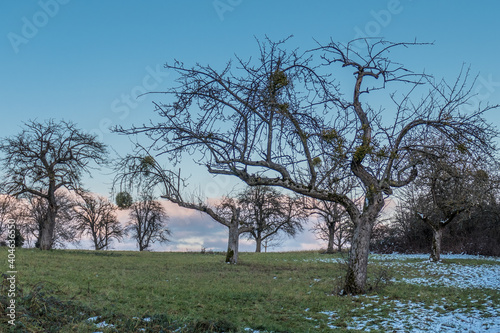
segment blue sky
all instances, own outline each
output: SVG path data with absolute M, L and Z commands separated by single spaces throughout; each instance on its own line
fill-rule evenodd
M 266 35 L 276 40 L 294 35 L 288 46 L 306 49 L 316 46 L 313 38 L 323 43 L 331 39 L 346 42 L 357 37 L 382 37 L 392 41 L 410 41 L 435 42 L 434 46 L 421 47 L 397 54 L 398 60 L 416 71 L 423 70 L 437 78 L 445 77 L 453 80 L 463 63 L 470 65 L 474 74 L 478 74 L 478 101 L 500 104 L 500 68 L 497 64 L 500 53 L 500 24 L 497 16 L 500 11 L 499 1 L 421 1 L 413 0 L 354 1 L 236 0 L 172 1 L 163 0 L 141 1 L 50 0 L 30 1 L 5 0 L 0 2 L 0 108 L 2 117 L 0 132 L 2 137 L 17 133 L 24 120 L 54 118 L 74 121 L 82 129 L 96 133 L 104 142 L 124 155 L 131 147 L 128 138 L 109 133 L 109 126 L 139 124 L 154 116 L 151 101 L 159 99 L 151 94 L 138 100 L 133 97 L 144 91 L 160 91 L 172 84 L 173 77 L 161 67 L 166 62 L 177 58 L 187 64 L 202 63 L 220 67 L 235 54 L 245 58 L 256 54 L 255 37 L 262 38 Z M 233 179 L 214 179 L 202 169 L 192 169 L 188 163 L 183 174 L 192 174 L 191 185 L 210 195 L 216 196 L 229 190 L 238 182 Z M 195 224 L 183 229 L 182 218 L 176 219 L 183 237 L 189 237 L 189 231 L 213 247 L 210 233 L 204 229 L 196 233 L 197 221 L 206 225 L 214 222 L 200 219 L 199 215 L 189 215 Z M 110 176 L 103 169 L 85 182 L 91 191 L 108 195 Z M 315 243 L 314 237 L 307 233 L 295 240 L 284 243 L 283 249 L 301 249 Z M 486 115 L 489 121 L 500 125 L 500 110 L 495 110 Z

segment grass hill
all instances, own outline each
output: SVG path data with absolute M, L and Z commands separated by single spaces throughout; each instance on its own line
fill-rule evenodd
M 323 255 L 316 252 L 262 253 L 241 253 L 239 265 L 225 265 L 223 254 L 134 252 L 18 249 L 16 253 L 16 327 L 8 324 L 9 317 L 1 316 L 0 331 L 7 332 L 212 332 L 355 332 L 367 329 L 375 332 L 442 331 L 500 331 L 500 259 L 469 256 L 445 256 L 442 263 L 429 263 L 425 256 L 371 255 L 369 267 L 369 293 L 358 296 L 336 296 L 341 289 L 345 265 L 341 255 Z M 3 258 L 1 305 L 3 313 L 7 313 L 9 287 L 7 259 L 7 248 L 1 248 L 0 254 Z

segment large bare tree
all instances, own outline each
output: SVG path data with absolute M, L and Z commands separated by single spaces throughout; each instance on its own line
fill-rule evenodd
M 352 294 L 365 292 L 370 238 L 373 226 L 383 207 L 385 198 L 393 194 L 393 189 L 407 185 L 415 179 L 421 161 L 418 152 L 424 148 L 430 150 L 439 148 L 426 145 L 425 138 L 440 132 L 449 143 L 448 147 L 477 146 L 480 153 L 489 154 L 495 132 L 480 116 L 493 106 L 486 106 L 467 114 L 461 109 L 473 95 L 468 71 L 464 69 L 453 83 L 437 81 L 426 75 L 417 74 L 388 58 L 390 51 L 417 46 L 417 43 L 393 43 L 377 39 L 366 39 L 364 52 L 359 52 L 352 45 L 330 42 L 304 54 L 286 50 L 283 42 L 259 42 L 259 57 L 244 60 L 239 58 L 220 69 L 200 64 L 188 68 L 181 62 L 165 64 L 166 69 L 178 75 L 176 85 L 164 92 L 166 100 L 156 104 L 156 111 L 163 121 L 125 129 L 118 127 L 115 131 L 127 134 L 145 134 L 150 137 L 157 152 L 176 160 L 196 152 L 197 160 L 213 174 L 234 175 L 249 185 L 279 186 L 309 197 L 338 203 L 345 209 L 354 225 L 344 292 Z M 361 190 L 347 194 L 332 191 L 332 182 L 338 182 L 353 178 Z M 379 104 L 381 96 L 388 103 Z M 361 196 L 363 204 L 357 205 Z
M 78 231 L 80 236 L 85 234 L 90 236 L 94 244 L 94 249 L 99 250 L 108 249 L 114 239 L 119 241 L 123 239 L 124 232 L 116 214 L 117 207 L 115 206 L 105 198 L 100 196 L 96 196 L 89 193 L 81 193 L 78 200 L 75 202 L 73 207 L 75 218 L 78 222 Z
M 52 248 L 57 213 L 59 209 L 55 194 L 58 189 L 80 190 L 82 174 L 89 172 L 92 162 L 99 164 L 105 162 L 106 147 L 96 139 L 94 135 L 87 134 L 80 130 L 72 122 L 50 120 L 39 122 L 35 120 L 26 122 L 21 132 L 11 137 L 3 138 L 0 143 L 0 151 L 3 155 L 0 160 L 3 171 L 3 179 L 0 183 L 0 191 L 18 197 L 31 195 L 43 198 L 47 204 L 47 212 L 45 221 L 41 224 L 40 235 L 40 249 L 45 250 Z

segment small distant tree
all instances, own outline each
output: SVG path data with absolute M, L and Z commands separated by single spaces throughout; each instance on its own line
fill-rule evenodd
M 75 124 L 63 121 L 57 122 L 51 119 L 44 122 L 28 121 L 20 133 L 14 136 L 2 139 L 0 143 L 0 152 L 4 155 L 0 160 L 4 174 L 3 179 L 0 183 L 0 190 L 7 194 L 18 197 L 35 196 L 43 199 L 46 206 L 44 220 L 40 221 L 39 236 L 39 247 L 43 250 L 51 249 L 53 245 L 56 226 L 56 221 L 59 210 L 55 194 L 58 189 L 80 190 L 82 174 L 89 172 L 91 161 L 99 164 L 104 163 L 106 152 L 105 145 L 98 141 L 96 136 L 87 134 L 76 128 Z
M 169 218 L 163 206 L 153 198 L 152 194 L 146 193 L 142 193 L 139 199 L 130 206 L 129 223 L 125 229 L 127 234 L 131 234 L 133 238 L 137 241 L 139 251 L 147 250 L 156 242 L 164 243 L 169 241 L 168 236 L 171 236 L 171 231 L 167 228 L 166 224 Z
M 108 249 L 114 238 L 119 241 L 123 239 L 124 230 L 117 218 L 115 206 L 105 198 L 100 196 L 94 196 L 88 193 L 82 193 L 79 200 L 76 201 L 73 208 L 76 219 L 78 223 L 77 229 L 80 236 L 86 234 L 92 237 L 95 250 L 99 250 Z
M 239 238 L 241 234 L 250 231 L 250 228 L 242 223 L 241 214 L 241 209 L 235 199 L 227 196 L 223 197 L 219 203 L 211 205 L 206 201 L 202 201 L 201 199 L 184 200 L 181 196 L 172 196 L 170 192 L 166 194 L 162 195 L 162 197 L 184 208 L 196 210 L 206 214 L 212 218 L 215 221 L 228 228 L 228 242 L 225 262 L 231 264 L 235 264 L 238 262 L 239 246 Z
M 353 227 L 348 215 L 343 207 L 333 202 L 317 200 L 310 200 L 311 202 L 305 206 L 312 214 L 318 216 L 318 221 L 313 226 L 312 231 L 314 231 L 318 238 L 324 241 L 327 241 L 327 248 L 325 252 L 329 254 L 334 253 L 336 248 L 337 252 L 341 252 L 343 247 L 349 240 L 352 235 L 352 231 Z
M 303 230 L 302 222 L 305 222 L 306 216 L 299 205 L 300 200 L 289 197 L 270 187 L 264 186 L 254 186 L 247 189 L 238 196 L 238 203 L 241 208 L 241 217 L 243 225 L 250 229 L 246 233 L 250 239 L 254 240 L 256 244 L 256 252 L 261 252 L 263 242 L 273 240 L 279 233 L 283 233 L 289 236 L 295 236 L 298 232 Z

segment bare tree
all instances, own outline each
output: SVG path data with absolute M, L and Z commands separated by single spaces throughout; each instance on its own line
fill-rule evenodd
M 472 159 L 463 152 L 457 152 L 452 155 L 443 154 L 429 157 L 423 164 L 420 174 L 413 186 L 404 191 L 403 201 L 412 214 L 429 226 L 432 231 L 432 242 L 430 260 L 438 262 L 440 258 L 443 230 L 451 223 L 458 223 L 467 219 L 474 208 L 482 205 L 486 206 L 494 200 L 494 190 L 489 181 L 488 173 L 481 169 L 481 161 Z
M 407 185 L 416 178 L 421 160 L 418 152 L 423 149 L 441 149 L 425 143 L 425 138 L 440 132 L 452 146 L 477 146 L 483 155 L 490 154 L 495 130 L 480 117 L 493 106 L 486 106 L 468 114 L 460 109 L 473 96 L 468 71 L 463 71 L 453 83 L 437 82 L 427 75 L 416 74 L 388 58 L 389 51 L 414 46 L 419 43 L 392 43 L 377 39 L 366 39 L 364 53 L 357 52 L 351 45 L 331 42 L 304 54 L 285 51 L 282 41 L 259 43 L 260 56 L 249 60 L 237 59 L 237 67 L 231 62 L 221 70 L 199 64 L 191 68 L 178 61 L 164 67 L 178 74 L 177 85 L 166 91 L 167 103 L 156 103 L 156 111 L 164 121 L 125 129 L 118 127 L 114 130 L 124 134 L 145 134 L 153 140 L 153 148 L 177 161 L 187 154 L 198 152 L 200 165 L 206 166 L 210 173 L 236 176 L 249 185 L 279 186 L 309 197 L 338 203 L 345 209 L 354 225 L 344 292 L 352 295 L 365 291 L 370 238 L 373 226 L 384 205 L 385 198 L 393 194 L 393 189 Z M 382 117 L 382 108 L 368 104 L 369 93 L 376 90 L 381 94 L 387 93 L 387 100 L 391 102 L 392 117 Z M 355 181 L 361 190 L 347 194 L 332 191 L 332 183 L 346 180 Z M 353 81 L 336 82 L 332 70 L 337 66 L 354 72 Z M 411 98 L 413 93 L 424 96 L 420 101 Z M 314 62 L 318 53 L 323 62 Z M 356 203 L 364 197 L 362 206 Z M 350 92 L 346 99 L 343 91 Z
M 220 203 L 212 206 L 207 203 L 200 200 L 191 200 L 185 201 L 179 196 L 169 196 L 168 194 L 161 196 L 182 207 L 199 211 L 204 213 L 211 217 L 215 221 L 227 227 L 228 229 L 228 242 L 225 263 L 235 264 L 238 262 L 239 246 L 239 238 L 241 234 L 250 230 L 248 226 L 243 225 L 240 214 L 241 214 L 241 209 L 234 198 L 227 197 L 223 197 Z
M 327 248 L 325 253 L 331 254 L 335 252 L 335 247 L 338 252 L 341 252 L 343 247 L 346 245 L 352 236 L 352 224 L 344 208 L 338 204 L 334 202 L 314 199 L 304 207 L 314 215 L 319 216 L 319 220 L 315 223 L 312 229 L 316 234 L 318 238 L 327 242 Z
M 116 162 L 116 175 L 114 181 L 114 186 L 122 189 L 131 190 L 134 188 L 144 187 L 152 189 L 159 185 L 162 190 L 162 198 L 166 199 L 184 208 L 196 210 L 206 214 L 214 220 L 228 228 L 228 245 L 226 257 L 226 262 L 232 264 L 236 264 L 238 260 L 239 239 L 239 235 L 250 230 L 246 227 L 241 225 L 240 214 L 240 209 L 234 199 L 227 197 L 222 198 L 221 202 L 214 206 L 209 205 L 206 200 L 199 198 L 184 199 L 184 197 L 181 193 L 181 186 L 185 188 L 185 182 L 180 176 L 180 169 L 178 174 L 162 167 L 155 158 L 151 156 L 149 151 L 140 145 L 137 145 L 137 150 L 134 154 L 130 154 Z M 117 201 L 124 202 L 130 202 L 130 193 L 123 191 L 117 194 Z
M 46 222 L 49 208 L 47 200 L 41 197 L 34 195 L 25 195 L 26 200 L 20 201 L 20 206 L 16 213 L 16 220 L 21 233 L 30 247 L 33 241 L 36 248 L 40 248 L 42 231 L 43 226 Z M 67 243 L 77 241 L 77 228 L 73 218 L 73 203 L 67 195 L 59 191 L 54 194 L 56 204 L 58 208 L 58 213 L 55 220 L 54 233 L 52 237 L 52 242 L 49 244 L 50 248 L 65 248 Z
M 40 228 L 40 249 L 45 250 L 50 249 L 54 241 L 57 214 L 59 209 L 55 194 L 57 190 L 62 188 L 80 190 L 82 174 L 90 171 L 90 162 L 103 163 L 106 152 L 105 146 L 97 140 L 95 136 L 84 133 L 72 123 L 63 121 L 57 122 L 51 119 L 44 122 L 28 121 L 21 132 L 14 136 L 2 139 L 0 146 L 0 150 L 4 155 L 0 160 L 3 167 L 4 178 L 0 183 L 0 188 L 2 192 L 18 197 L 29 195 L 36 196 L 44 199 L 47 204 L 46 216 Z
M 123 239 L 124 232 L 122 227 L 116 216 L 116 207 L 104 197 L 98 196 L 94 196 L 89 193 L 80 193 L 80 199 L 75 202 L 73 206 L 75 218 L 78 222 L 78 231 L 80 236 L 86 234 L 92 237 L 95 250 L 99 250 L 108 249 L 114 239 L 119 241 Z
M 156 242 L 164 243 L 169 241 L 168 237 L 171 233 L 169 229 L 165 226 L 168 220 L 168 216 L 164 208 L 161 203 L 155 200 L 151 194 L 147 193 L 143 193 L 140 197 L 138 201 L 134 202 L 130 207 L 130 221 L 126 228 L 127 234 L 131 234 L 133 238 L 137 241 L 139 251 L 147 250 Z
M 263 242 L 270 241 L 281 233 L 294 237 L 297 232 L 303 230 L 302 224 L 307 219 L 299 204 L 299 199 L 289 197 L 270 187 L 264 186 L 256 186 L 247 189 L 238 196 L 238 203 L 241 208 L 241 218 L 243 225 L 250 229 L 247 233 L 249 238 L 254 240 L 256 244 L 256 252 L 261 252 Z

